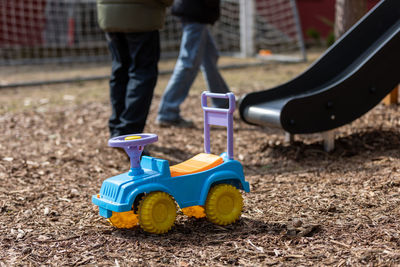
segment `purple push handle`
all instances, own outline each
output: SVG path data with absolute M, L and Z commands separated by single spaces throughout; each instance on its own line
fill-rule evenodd
M 226 94 L 220 94 L 207 92 L 203 92 L 201 98 L 201 102 L 204 114 L 204 148 L 206 153 L 210 153 L 210 125 L 214 125 L 223 126 L 227 127 L 227 153 L 229 159 L 233 159 L 233 114 L 236 107 L 235 98 L 234 94 L 230 92 Z M 214 98 L 220 98 L 229 100 L 229 108 L 227 109 L 207 107 L 207 97 Z
M 156 142 L 158 140 L 158 136 L 154 134 L 149 134 L 145 133 L 143 134 L 137 134 L 125 135 L 112 138 L 108 140 L 108 145 L 112 147 L 120 147 L 124 149 L 130 158 L 131 167 L 130 170 L 129 175 L 134 176 L 139 175 L 144 173 L 140 165 L 140 157 L 145 145 Z

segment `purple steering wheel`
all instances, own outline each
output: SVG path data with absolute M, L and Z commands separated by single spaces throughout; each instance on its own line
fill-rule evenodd
M 136 176 L 134 175 L 139 175 L 143 173 L 143 171 L 140 165 L 140 157 L 145 145 L 153 143 L 157 141 L 159 137 L 155 134 L 144 133 L 140 134 L 125 135 L 116 137 L 109 139 L 108 145 L 112 147 L 119 147 L 124 149 L 130 158 L 131 168 L 129 175 Z

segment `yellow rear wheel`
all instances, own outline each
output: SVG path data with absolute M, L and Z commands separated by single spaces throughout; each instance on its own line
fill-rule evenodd
M 172 227 L 175 221 L 176 217 L 176 205 L 174 201 L 171 196 L 164 192 L 152 192 L 144 197 L 139 206 L 139 223 L 142 229 L 147 232 L 158 234 L 162 234 L 168 232 Z
M 209 221 L 218 225 L 227 225 L 232 223 L 239 219 L 242 211 L 243 205 L 243 199 L 241 194 L 238 189 L 231 185 L 225 184 L 219 184 L 212 187 L 209 192 L 207 198 L 205 206 L 205 211 L 207 218 Z
M 205 210 L 203 206 L 192 206 L 184 208 L 181 209 L 183 213 L 183 214 L 189 217 L 201 218 L 206 217 Z
M 112 212 L 112 216 L 107 220 L 111 223 L 110 224 L 117 228 L 128 228 L 126 229 L 132 228 L 138 225 L 139 219 L 138 221 L 138 216 L 136 213 L 135 215 L 133 211 L 128 211 L 126 212 Z

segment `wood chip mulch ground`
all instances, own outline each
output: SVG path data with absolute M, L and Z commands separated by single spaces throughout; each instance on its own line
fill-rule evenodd
M 0 266 L 50 265 L 61 266 L 213 266 L 230 265 L 251 266 L 280 265 L 289 266 L 314 265 L 400 265 L 400 118 L 399 107 L 388 107 L 381 104 L 366 115 L 352 123 L 338 129 L 335 152 L 324 152 L 319 135 L 298 136 L 294 145 L 285 144 L 282 131 L 246 125 L 235 112 L 235 157 L 243 163 L 246 176 L 251 185 L 251 192 L 244 195 L 245 203 L 243 215 L 237 223 L 224 227 L 214 225 L 203 219 L 198 220 L 186 217 L 179 212 L 176 224 L 170 232 L 161 236 L 145 233 L 139 228 L 128 230 L 115 229 L 99 216 L 97 208 L 91 203 L 91 195 L 98 193 L 103 179 L 129 170 L 129 164 L 124 156 L 106 145 L 108 134 L 106 124 L 109 113 L 108 102 L 100 103 L 83 101 L 83 103 L 46 109 L 38 109 L 2 114 L 0 120 Z M 196 121 L 197 129 L 184 130 L 159 128 L 153 121 L 159 99 L 156 95 L 146 131 L 159 134 L 159 142 L 148 147 L 153 156 L 170 160 L 173 165 L 203 151 L 203 145 L 201 109 L 198 96 L 190 95 L 183 107 L 183 115 Z M 226 136 L 224 129 L 214 129 L 211 140 L 213 152 L 224 152 Z

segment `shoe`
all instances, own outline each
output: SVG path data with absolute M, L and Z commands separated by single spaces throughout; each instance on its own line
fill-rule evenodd
M 120 134 L 118 133 L 111 133 L 109 139 L 113 139 L 112 138 L 120 136 Z
M 180 117 L 176 120 L 171 121 L 167 120 L 156 120 L 156 125 L 160 126 L 161 127 L 170 127 L 187 128 L 194 128 L 195 126 L 192 120 L 186 120 L 181 117 Z

